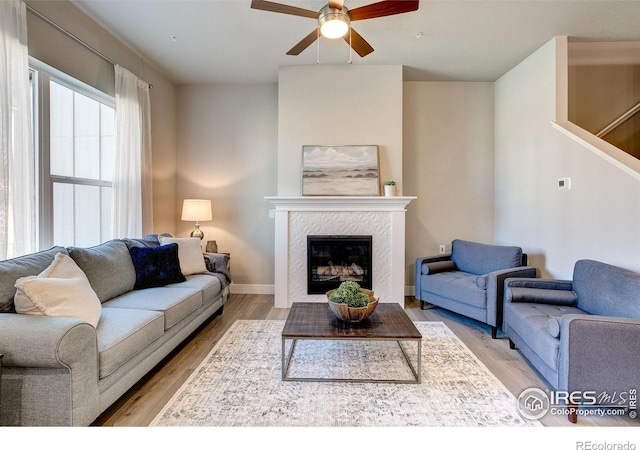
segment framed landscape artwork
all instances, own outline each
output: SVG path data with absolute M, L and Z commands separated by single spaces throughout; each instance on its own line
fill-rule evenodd
M 303 149 L 302 166 L 302 195 L 309 196 L 376 196 L 380 194 L 378 145 L 339 145 L 335 146 L 317 145 L 304 145 Z

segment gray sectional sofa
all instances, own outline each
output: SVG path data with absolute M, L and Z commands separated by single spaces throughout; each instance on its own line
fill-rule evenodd
M 629 401 L 631 394 L 640 387 L 640 274 L 601 262 L 586 259 L 575 262 L 572 280 L 535 279 L 509 279 L 505 281 L 505 297 L 503 330 L 509 339 L 511 347 L 519 350 L 554 389 L 574 394 L 575 407 L 569 415 L 569 421 L 576 422 L 581 395 L 590 394 L 584 400 L 592 403 L 595 396 L 598 404 L 620 406 L 620 402 Z
M 90 424 L 207 319 L 213 315 L 221 314 L 229 292 L 229 278 L 223 274 L 206 271 L 186 276 L 182 282 L 168 284 L 160 287 L 135 288 L 140 269 L 132 263 L 131 248 L 161 247 L 156 235 L 141 239 L 113 240 L 92 248 L 69 248 L 59 247 L 13 259 L 0 262 L 0 353 L 4 353 L 1 396 L 0 424 L 16 426 L 85 426 Z M 48 268 L 58 253 L 69 255 L 86 275 L 101 304 L 99 321 L 96 327 L 78 318 L 20 314 L 15 312 L 14 297 L 16 280 L 22 277 L 37 275 Z
M 534 277 L 538 274 L 536 268 L 527 266 L 527 256 L 520 247 L 484 244 L 456 239 L 452 243 L 452 253 L 448 254 L 417 258 L 415 266 L 415 296 L 420 301 L 422 310 L 427 303 L 446 309 L 490 325 L 492 338 L 496 338 L 497 331 L 502 323 L 502 313 L 504 286 L 504 280 L 509 277 Z

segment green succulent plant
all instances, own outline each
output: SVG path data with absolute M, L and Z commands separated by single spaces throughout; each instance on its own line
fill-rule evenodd
M 343 281 L 340 285 L 329 297 L 329 301 L 336 303 L 344 303 L 351 307 L 365 307 L 370 303 L 370 298 L 368 295 L 361 291 L 360 285 L 356 282 L 350 281 Z

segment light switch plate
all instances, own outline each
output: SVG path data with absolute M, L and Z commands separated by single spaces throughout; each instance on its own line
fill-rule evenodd
M 558 179 L 558 189 L 561 190 L 567 190 L 571 189 L 571 178 L 567 177 L 563 178 Z

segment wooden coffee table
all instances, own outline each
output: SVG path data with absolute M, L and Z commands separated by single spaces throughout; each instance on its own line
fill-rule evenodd
M 363 321 L 355 323 L 346 323 L 336 317 L 331 313 L 327 304 L 323 303 L 294 302 L 292 306 L 282 332 L 282 381 L 322 381 L 394 383 L 404 383 L 419 384 L 421 380 L 421 356 L 422 336 L 418 330 L 402 308 L 397 303 L 379 303 L 373 314 Z M 294 378 L 287 376 L 297 341 L 302 339 L 313 340 L 348 340 L 393 341 L 397 342 L 414 376 L 413 380 L 383 379 L 368 379 L 304 378 Z M 416 342 L 417 346 L 417 360 L 415 366 L 411 361 L 403 346 L 404 341 Z M 286 354 L 286 343 L 288 339 L 292 341 L 290 351 Z

